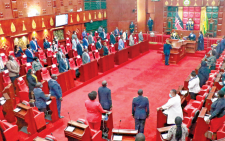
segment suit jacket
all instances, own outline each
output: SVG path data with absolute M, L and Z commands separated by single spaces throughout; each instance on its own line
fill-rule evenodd
M 29 92 L 33 91 L 36 85 L 37 81 L 32 75 L 31 75 L 27 76 L 27 78 L 28 84 Z
M 90 57 L 88 53 L 86 52 L 85 51 L 82 55 L 82 60 L 83 64 L 86 64 L 90 62 Z
M 36 52 L 38 51 L 38 47 L 39 49 L 40 47 L 37 42 L 38 41 L 35 41 L 31 40 L 30 43 L 31 49 L 35 51 Z M 35 45 L 36 42 L 36 47 Z
M 35 104 L 38 109 L 41 109 L 46 108 L 46 104 L 47 100 L 51 97 L 46 97 L 43 91 L 41 91 L 43 90 L 39 88 L 35 88 L 34 91 L 35 100 Z
M 60 52 L 63 56 L 63 52 L 58 51 L 56 54 L 57 62 L 60 63 L 58 62 L 62 59 L 62 55 L 61 57 Z
M 28 48 L 27 50 L 26 48 L 25 53 L 27 57 L 27 62 L 33 62 L 34 60 L 35 55 L 33 53 L 31 49 L 30 52 Z
M 98 28 L 98 33 L 99 33 L 103 32 L 103 28 L 101 27 Z
M 124 47 L 124 43 L 122 39 L 120 39 L 119 42 L 118 46 L 118 50 L 122 50 Z
M 102 107 L 100 103 L 94 100 L 86 100 L 85 102 L 85 106 L 87 110 L 87 113 L 86 118 L 88 122 L 96 123 L 97 122 L 101 122 L 102 118 L 102 113 L 106 113 L 105 112 Z
M 105 56 L 109 54 L 109 50 L 108 49 L 106 46 L 103 46 L 103 56 Z
M 59 62 L 59 71 L 60 73 L 65 72 L 70 69 L 70 67 L 69 62 L 67 58 L 65 58 L 68 66 L 66 66 L 66 62 L 65 64 L 64 59 L 61 59 Z
M 51 79 L 48 81 L 49 91 L 52 97 L 53 96 L 57 98 L 55 99 L 60 99 L 62 96 L 62 91 L 60 86 L 58 82 L 52 79 Z
M 133 46 L 134 44 L 134 40 L 133 36 L 130 35 L 129 40 L 129 46 Z
M 147 97 L 139 96 L 138 97 L 134 97 L 133 99 L 132 106 L 132 113 L 136 120 L 137 119 L 146 119 L 146 118 L 149 114 L 149 101 Z
M 88 36 L 88 40 L 89 44 L 95 43 L 94 42 L 94 40 L 92 35 L 91 34 Z
M 115 36 L 119 36 L 119 31 L 120 30 L 116 29 L 114 31 Z
M 99 35 L 103 41 L 104 40 L 106 39 L 106 33 L 105 32 L 101 32 L 100 34 L 99 32 Z
M 102 44 L 99 42 L 97 42 L 96 45 L 96 49 L 101 49 L 102 48 Z
M 152 19 L 147 21 L 149 22 L 147 23 L 148 27 L 152 27 L 154 23 Z
M 163 47 L 164 54 L 168 56 L 169 54 L 170 56 L 170 51 L 172 48 L 170 44 L 164 44 L 164 49 Z
M 14 53 L 15 57 L 21 57 L 23 52 L 24 51 L 20 48 L 22 47 L 19 47 L 19 50 L 16 54 L 15 50 Z
M 43 46 L 44 44 L 44 49 L 50 48 L 50 46 L 49 42 L 44 42 Z
M 111 44 L 115 44 L 116 42 L 115 37 L 112 33 L 110 36 L 110 42 Z
M 83 52 L 82 46 L 79 44 L 81 43 L 77 44 L 77 51 L 78 55 L 82 56 Z
M 88 45 L 88 40 L 84 38 L 83 39 L 83 46 L 86 47 L 84 46 L 88 47 L 89 43 Z
M 139 42 L 142 42 L 143 40 L 143 34 L 141 33 L 138 34 Z
M 72 34 L 72 39 L 78 38 L 77 37 L 77 35 L 76 34 Z
M 133 33 L 135 26 L 134 24 L 130 24 L 130 33 Z
M 98 95 L 99 101 L 104 110 L 110 110 L 110 109 L 112 106 L 111 91 L 109 88 L 105 87 L 100 87 L 98 90 Z
M 40 70 L 43 66 L 42 65 L 39 61 L 37 62 L 38 61 L 33 61 L 32 63 L 32 67 L 34 71 L 36 71 Z
M 9 60 L 6 64 L 6 66 L 9 72 L 9 77 L 14 77 L 19 75 L 20 69 L 20 68 L 17 62 L 14 60 L 13 61 Z
M 87 35 L 86 31 L 83 31 L 82 34 L 83 39 L 85 36 L 87 36 Z

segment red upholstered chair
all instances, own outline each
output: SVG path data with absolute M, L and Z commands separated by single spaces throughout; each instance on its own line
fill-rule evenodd
M 66 49 L 68 53 L 71 49 L 72 51 L 72 44 L 71 43 L 67 43 L 66 45 Z
M 106 35 L 106 37 L 109 41 L 110 37 L 110 34 L 108 33 Z
M 225 123 L 222 128 L 220 128 L 217 132 L 217 140 L 224 138 L 225 138 Z M 222 124 L 222 123 L 221 122 L 221 124 Z
M 28 63 L 27 62 L 27 56 L 26 55 L 22 55 L 21 63 L 24 64 Z
M 183 7 L 183 12 L 188 12 L 189 11 L 188 7 Z
M 73 55 L 74 57 L 78 56 L 78 55 L 77 51 L 73 50 Z
M 32 67 L 31 63 L 26 63 L 26 65 L 25 69 L 26 73 L 27 73 L 29 69 L 32 69 Z
M 13 56 L 14 58 L 15 56 L 14 51 L 9 51 L 9 55 Z
M 52 63 L 56 65 L 57 65 L 57 59 L 55 53 L 52 58 Z
M 19 60 L 15 57 L 14 60 L 18 63 L 19 67 L 21 64 Z
M 194 26 L 194 30 L 200 30 L 200 25 L 199 24 L 195 24 Z
M 95 44 L 93 42 L 91 45 L 91 51 L 95 51 L 96 49 Z
M 67 37 L 66 40 L 66 44 L 69 43 L 71 43 L 70 39 Z
M 0 55 L 1 55 L 4 65 L 8 60 L 7 55 L 6 57 L 5 53 L 1 53 Z
M 54 63 L 51 67 L 51 74 L 54 74 L 59 75 L 60 74 L 58 68 Z
M 18 83 L 17 82 L 19 89 L 19 96 L 20 100 L 30 101 L 29 100 L 29 89 L 26 83 L 22 77 L 20 77 L 17 79 Z
M 183 18 L 188 18 L 188 12 L 183 12 Z
M 11 80 L 9 76 L 9 71 L 8 70 L 4 70 L 3 73 L 3 86 L 5 87 L 12 82 L 11 81 Z
M 46 80 L 47 81 L 51 79 L 49 72 L 47 69 L 47 68 L 44 67 L 40 69 L 42 70 L 41 73 L 42 80 Z
M 195 12 L 201 12 L 201 7 L 195 7 Z
M 189 7 L 189 12 L 195 12 L 195 8 L 193 7 Z
M 209 93 L 210 86 L 206 85 L 203 85 L 199 93 L 197 94 L 202 95 L 206 93 Z
M 93 38 L 95 42 L 97 42 L 97 38 L 96 37 L 98 36 L 94 37 Z
M 192 121 L 193 120 L 189 117 L 184 117 L 183 120 L 183 124 L 188 128 L 190 128 Z
M 195 16 L 193 17 L 197 18 L 201 18 L 201 12 L 195 12 Z
M 44 112 L 39 112 L 37 109 L 36 111 L 33 107 L 34 119 L 36 124 L 37 130 L 39 130 L 44 127 L 46 126 L 45 117 L 45 116 Z
M 47 57 L 52 57 L 53 55 L 53 51 L 49 48 L 48 47 L 47 51 L 46 55 L 47 53 Z
M 188 18 L 194 18 L 194 12 L 189 12 L 188 16 L 190 17 Z
M 88 53 L 90 57 L 90 59 L 92 62 L 94 59 L 93 53 L 91 52 Z
M 111 51 L 111 53 L 115 53 L 116 52 L 115 49 L 114 45 L 112 44 L 110 49 Z
M 94 55 L 95 59 L 98 59 L 96 60 L 100 59 L 100 56 L 98 50 L 95 50 Z
M 39 50 L 38 53 L 39 51 L 38 57 L 40 61 L 41 62 L 45 64 L 43 65 L 47 65 L 47 58 L 44 52 L 42 51 L 44 50 Z
M 80 67 L 83 63 L 81 57 L 79 55 L 76 57 L 76 61 L 77 67 Z
M 60 47 L 62 50 L 63 54 L 67 54 L 68 53 L 63 45 L 60 45 Z
M 78 67 L 77 67 L 73 58 L 70 58 L 69 61 L 70 68 L 74 70 L 78 69 Z
M 17 125 L 13 125 L 9 123 L 5 120 L 1 120 L 3 121 L 0 121 L 0 126 L 2 130 L 5 140 L 6 141 L 18 141 L 19 139 L 18 127 Z

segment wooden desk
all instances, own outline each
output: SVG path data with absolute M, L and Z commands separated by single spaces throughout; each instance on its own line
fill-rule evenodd
M 67 127 L 70 126 L 75 127 L 74 131 L 72 132 L 71 132 L 64 130 L 65 137 L 69 138 L 68 139 L 68 141 L 91 141 L 91 135 L 89 126 L 84 124 L 79 123 L 75 121 L 70 121 L 67 123 Z
M 211 90 L 208 95 L 207 99 L 206 100 L 205 106 L 208 112 L 211 110 L 212 100 L 213 97 L 216 91 L 216 86 L 213 86 Z
M 180 38 L 182 38 L 186 36 L 189 36 L 191 32 L 194 31 L 193 32 L 196 36 L 196 41 L 198 39 L 199 35 L 199 30 L 195 30 L 189 31 L 191 30 L 175 30 L 178 34 Z
M 2 110 L 4 114 L 4 116 L 7 121 L 11 123 L 16 121 L 15 118 L 13 110 L 13 104 L 11 99 L 7 93 L 3 93 L 3 97 L 4 97 L 6 101 L 4 105 L 2 105 Z
M 199 69 L 201 68 L 201 64 L 199 64 L 195 69 L 196 74 L 198 75 Z
M 186 40 L 185 42 L 184 40 L 185 48 L 186 53 L 195 53 L 197 49 L 197 45 L 196 41 L 194 41 Z
M 10 99 L 12 102 L 12 106 L 15 107 L 16 105 L 16 97 L 15 99 L 16 95 L 14 91 L 14 87 L 12 83 L 10 84 L 4 88 L 5 89 L 1 92 L 3 93 L 7 93 L 10 98 Z
M 126 49 L 123 49 L 115 53 L 115 64 L 118 65 L 119 65 L 126 62 L 127 60 L 128 62 L 128 48 L 124 48 Z
M 97 60 L 94 60 L 89 63 L 83 65 L 79 68 L 80 74 L 80 81 L 83 82 L 84 82 L 93 78 L 97 76 L 98 76 L 98 67 Z
M 135 137 L 138 133 L 138 130 L 126 129 L 113 129 L 112 132 L 113 136 L 112 134 L 111 141 L 114 141 L 113 138 L 114 135 L 121 135 L 122 137 L 122 141 L 135 141 Z
M 115 63 L 114 60 L 115 54 L 111 53 L 113 54 L 106 55 L 108 56 L 101 57 L 98 61 L 98 68 L 99 72 L 103 73 L 113 68 L 114 68 Z
M 163 133 L 165 133 L 169 131 L 171 127 L 172 128 L 174 126 L 173 124 L 173 126 L 169 126 L 160 128 L 157 128 L 156 139 L 156 141 L 163 141 L 163 139 L 161 135 Z
M 194 136 L 192 141 L 208 141 L 206 137 L 205 136 L 205 132 L 208 130 L 209 126 L 204 120 L 204 116 L 206 115 L 207 109 L 208 108 L 203 107 L 199 115 L 197 120 L 195 129 Z
M 140 55 L 140 44 L 135 44 L 134 46 L 130 46 L 128 49 L 128 57 L 132 59 Z
M 143 53 L 149 51 L 149 44 L 147 40 L 144 40 L 144 41 L 140 43 L 140 53 Z

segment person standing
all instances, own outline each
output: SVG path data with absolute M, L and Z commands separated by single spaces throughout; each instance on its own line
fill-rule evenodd
M 83 44 L 84 48 L 88 48 L 89 42 L 88 44 L 87 36 L 84 36 L 82 42 L 83 40 Z
M 170 98 L 166 104 L 165 104 L 161 107 L 157 108 L 157 111 L 162 110 L 166 110 L 168 111 L 167 120 L 167 124 L 172 125 L 170 124 L 175 124 L 175 118 L 178 116 L 182 118 L 183 120 L 183 113 L 181 105 L 181 99 L 179 95 L 178 95 L 176 90 L 174 89 L 173 88 L 170 92 L 169 96 Z
M 14 57 L 10 55 L 9 55 L 8 59 L 10 60 L 6 63 L 6 66 L 9 72 L 9 76 L 11 80 L 12 83 L 14 84 L 15 79 L 19 77 L 20 68 L 16 60 L 14 60 Z
M 223 52 L 225 48 L 225 37 L 224 35 L 221 41 L 222 51 Z
M 134 44 L 134 36 L 133 38 L 134 33 L 132 33 L 129 38 L 129 46 L 133 46 Z
M 102 83 L 102 85 L 103 86 L 99 87 L 98 91 L 98 95 L 99 101 L 101 105 L 104 110 L 108 110 L 108 111 L 112 109 L 112 102 L 111 95 L 111 91 L 108 87 L 107 89 L 107 81 L 104 80 Z
M 143 42 L 144 38 L 143 40 L 143 35 L 141 30 L 139 34 L 138 33 L 139 43 L 142 42 Z
M 58 51 L 56 54 L 57 62 L 59 63 L 62 58 L 62 55 L 64 55 L 61 48 L 59 46 Z
M 51 96 L 57 97 L 56 98 L 56 99 L 58 114 L 59 118 L 63 118 L 65 117 L 61 116 L 61 101 L 63 100 L 62 97 L 62 92 L 61 88 L 59 84 L 56 80 L 57 80 L 57 75 L 53 74 L 52 73 L 51 78 L 48 82 L 49 89 Z
M 122 36 L 125 42 L 127 39 L 127 30 L 123 32 Z
M 51 48 L 50 47 L 50 45 L 47 39 L 48 38 L 44 38 L 44 42 L 43 40 L 44 44 L 43 42 L 44 48 L 45 49 Z
M 202 31 L 199 32 L 198 42 L 198 46 L 197 50 L 201 50 L 199 51 L 204 50 L 204 39 Z
M 124 49 L 124 45 L 123 36 L 121 36 L 121 37 L 118 44 L 118 50 L 120 50 Z
M 82 55 L 82 60 L 83 64 L 86 64 L 90 62 L 90 57 L 88 53 L 88 50 L 86 49 L 84 49 L 84 51 Z
M 77 38 L 77 35 L 75 31 L 73 31 L 72 38 L 73 39 Z
M 83 38 L 87 36 L 86 30 L 84 29 L 83 28 L 82 36 Z
M 192 41 L 196 41 L 196 36 L 192 30 L 188 37 L 188 39 Z
M 72 49 L 76 51 L 77 49 L 77 45 L 76 38 L 75 38 L 73 39 L 72 40 Z
M 102 115 L 103 113 L 107 113 L 107 111 L 102 108 L 101 104 L 97 101 L 95 101 L 97 94 L 97 92 L 96 91 L 92 91 L 92 92 L 88 94 L 89 100 L 86 100 L 85 102 L 85 106 L 87 110 L 87 113 L 86 118 L 88 122 L 89 127 L 94 130 L 99 131 L 101 126 Z
M 69 62 L 67 58 L 64 56 L 66 55 L 62 55 L 62 58 L 59 62 L 59 71 L 60 73 L 68 71 L 70 68 Z
M 14 53 L 15 57 L 21 57 L 23 53 L 22 49 L 20 49 L 22 48 L 18 46 L 20 45 L 15 45 L 14 49 Z
M 39 50 L 37 49 L 41 49 L 37 42 L 36 38 L 34 37 L 32 37 L 32 40 L 30 42 L 31 49 L 36 52 Z
M 81 45 L 82 41 L 81 41 L 81 44 L 79 41 L 77 44 L 77 50 L 78 56 L 79 54 L 82 58 L 83 50 L 82 43 Z
M 186 30 L 194 30 L 194 23 L 191 18 L 190 18 L 188 22 L 186 24 Z
M 111 32 L 110 39 L 110 43 L 114 45 L 116 42 L 115 35 L 114 37 L 114 32 Z
M 207 65 L 209 68 L 211 73 L 211 70 L 215 70 L 216 66 L 216 56 L 217 52 L 213 50 L 212 51 L 211 55 L 208 59 L 207 57 Z
M 116 37 L 119 36 L 119 30 L 117 26 L 116 29 L 115 28 L 114 33 Z
M 34 72 L 39 71 L 37 70 L 41 70 L 42 67 L 43 69 L 43 67 L 40 61 L 37 57 L 34 57 L 34 61 L 32 63 L 32 67 Z
M 99 50 L 102 48 L 101 39 L 99 38 L 98 37 L 96 45 L 96 49 Z
M 103 49 L 103 56 L 105 56 L 109 54 L 109 50 L 107 46 L 106 42 L 104 42 Z
M 189 92 L 191 96 L 191 100 L 192 99 L 196 100 L 196 96 L 200 91 L 200 85 L 199 87 L 200 81 L 198 76 L 197 76 L 195 71 L 192 71 L 190 76 L 191 80 L 190 78 L 188 85 Z
M 92 33 L 91 31 L 90 34 L 88 36 L 88 40 L 89 44 L 95 43 Z
M 98 30 L 98 34 L 99 34 L 103 31 L 103 27 L 101 26 L 99 26 Z
M 149 31 L 152 31 L 153 29 L 154 22 L 153 21 L 150 16 L 147 24 L 147 25 L 149 29 Z
M 26 76 L 28 84 L 29 92 L 29 98 L 30 100 L 35 98 L 34 97 L 33 95 L 35 93 L 33 91 L 38 81 L 36 76 L 34 74 L 32 69 L 29 69 Z
M 216 58 L 218 59 L 219 58 L 221 53 L 222 53 L 222 47 L 220 41 L 221 40 L 217 40 L 217 44 L 216 49 L 217 53 Z
M 210 71 L 208 67 L 206 62 L 204 61 L 202 61 L 201 64 L 201 66 L 198 72 L 198 76 L 200 81 L 200 87 L 202 87 L 206 82 L 208 80 Z
M 166 44 L 164 44 L 163 50 L 165 57 L 165 65 L 169 65 L 170 49 L 171 51 L 172 47 L 168 39 L 166 40 Z
M 132 21 L 129 28 L 130 28 L 130 33 L 131 35 L 134 31 L 135 26 Z
M 143 97 L 142 94 L 143 96 L 143 90 L 142 89 L 138 90 L 138 97 L 134 97 L 133 99 L 132 106 L 132 114 L 135 119 L 135 130 L 138 130 L 139 133 L 144 133 L 144 129 L 146 118 L 150 117 L 149 116 L 149 101 L 147 97 Z
M 30 46 L 31 45 L 27 44 L 27 50 L 26 48 L 25 53 L 27 57 L 27 62 L 30 63 L 28 62 L 33 62 L 34 60 L 35 55 L 34 55 L 33 51 Z

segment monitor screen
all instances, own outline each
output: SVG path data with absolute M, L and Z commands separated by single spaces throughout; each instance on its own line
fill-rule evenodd
M 63 26 L 63 25 L 67 25 L 68 23 L 68 14 L 63 14 L 61 15 L 56 15 L 55 22 L 56 27 Z

